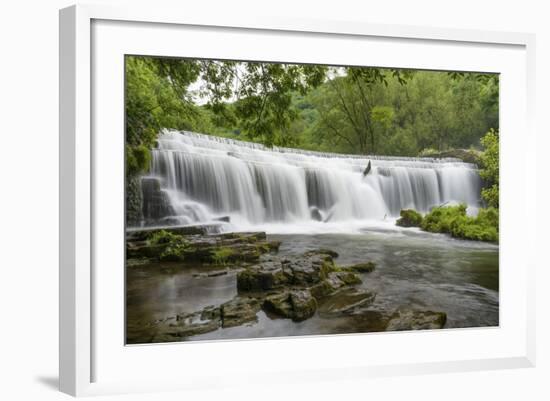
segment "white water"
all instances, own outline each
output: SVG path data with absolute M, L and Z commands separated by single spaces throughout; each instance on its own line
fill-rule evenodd
M 187 132 L 163 131 L 158 140 L 158 149 L 154 149 L 150 175 L 160 179 L 161 187 L 169 196 L 176 216 L 165 216 L 178 224 L 206 223 L 222 216 L 229 216 L 231 230 L 261 229 L 271 232 L 347 232 L 371 225 L 392 226 L 401 209 L 410 207 L 424 213 L 434 206 L 446 203 L 462 202 L 473 208 L 479 207 L 481 181 L 475 166 L 455 159 L 436 159 L 346 155 L 314 152 L 283 148 L 270 149 L 258 144 Z M 362 174 L 370 159 L 372 166 L 371 171 L 365 178 Z

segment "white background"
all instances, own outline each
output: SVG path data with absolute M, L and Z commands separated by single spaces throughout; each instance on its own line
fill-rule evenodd
M 28 0 L 3 5 L 0 27 L 2 58 L 0 62 L 0 130 L 2 134 L 0 212 L 0 242 L 2 275 L 0 279 L 1 330 L 0 343 L 0 395 L 5 399 L 60 399 L 68 397 L 56 392 L 57 370 L 57 343 L 58 179 L 58 71 L 58 8 L 70 5 L 70 1 L 53 0 L 49 1 Z M 524 1 L 508 5 L 503 1 L 479 1 L 462 0 L 458 2 L 428 1 L 302 1 L 247 2 L 243 1 L 157 1 L 155 5 L 178 4 L 193 13 L 218 13 L 226 15 L 260 14 L 343 20 L 364 20 L 369 22 L 530 32 L 537 33 L 537 110 L 539 199 L 547 199 L 549 183 L 545 149 L 550 147 L 544 123 L 549 105 L 547 92 L 550 88 L 546 74 L 550 71 L 550 32 L 544 2 Z M 537 274 L 537 319 L 538 355 L 537 368 L 518 370 L 371 379 L 360 382 L 332 382 L 286 386 L 276 383 L 268 388 L 250 386 L 245 389 L 215 390 L 199 394 L 176 394 L 136 395 L 117 397 L 134 400 L 181 399 L 283 399 L 352 399 L 361 398 L 394 399 L 443 399 L 447 400 L 482 399 L 549 399 L 548 379 L 550 375 L 549 330 L 549 264 L 541 253 Z M 542 228 L 548 225 L 548 217 L 540 213 L 538 249 L 544 250 L 548 245 L 548 233 Z M 131 1 L 101 1 L 97 3 L 123 4 Z M 540 212 L 547 207 L 541 204 Z

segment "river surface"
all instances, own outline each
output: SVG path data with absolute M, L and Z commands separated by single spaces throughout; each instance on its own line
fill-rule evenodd
M 415 229 L 378 229 L 351 234 L 268 234 L 268 239 L 282 241 L 279 255 L 295 255 L 311 249 L 328 248 L 340 253 L 335 263 L 342 265 L 371 261 L 376 263 L 375 271 L 362 275 L 363 283 L 358 286 L 377 293 L 373 309 L 395 310 L 399 308 L 447 312 L 446 328 L 457 328 L 499 326 L 499 254 L 497 245 L 480 242 L 457 240 L 442 234 L 425 233 Z M 220 268 L 196 266 L 181 268 L 169 262 L 127 267 L 127 329 L 130 336 L 144 330 L 147 323 L 179 314 L 197 311 L 209 305 L 219 305 L 237 296 L 235 272 L 215 277 L 197 277 L 197 274 Z M 208 340 L 364 332 L 377 331 L 366 315 L 360 319 L 356 317 L 324 318 L 317 315 L 298 324 L 290 320 L 270 317 L 260 310 L 257 323 L 214 331 L 189 338 L 191 340 Z

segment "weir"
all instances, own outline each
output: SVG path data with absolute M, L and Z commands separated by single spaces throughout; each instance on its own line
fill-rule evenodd
M 437 205 L 458 202 L 477 208 L 480 203 L 481 181 L 476 166 L 456 159 L 441 159 L 347 155 L 275 147 L 269 149 L 263 145 L 195 133 L 163 130 L 158 139 L 158 148 L 153 149 L 150 172 L 142 178 L 144 225 L 178 225 L 211 222 L 221 218 L 230 221 L 234 228 L 276 223 L 291 225 L 379 221 L 398 216 L 401 209 L 412 208 L 423 213 Z M 371 171 L 365 177 L 362 173 L 370 160 L 372 165 Z

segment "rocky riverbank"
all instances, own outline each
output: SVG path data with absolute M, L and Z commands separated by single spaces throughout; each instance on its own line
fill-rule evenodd
M 258 319 L 258 312 L 263 311 L 270 319 L 289 319 L 297 324 L 317 315 L 325 319 L 346 319 L 355 320 L 367 331 L 435 329 L 444 327 L 446 320 L 445 312 L 426 311 L 398 308 L 392 309 L 376 303 L 377 293 L 358 287 L 375 268 L 375 264 L 367 260 L 362 263 L 344 266 L 337 264 L 338 254 L 330 249 L 311 250 L 292 257 L 277 254 L 281 242 L 269 240 L 264 232 L 208 234 L 208 227 L 158 229 L 129 232 L 127 236 L 127 268 L 131 269 L 142 264 L 169 261 L 175 269 L 185 269 L 192 265 L 204 266 L 204 270 L 193 274 L 197 286 L 201 286 L 201 280 L 221 275 L 236 274 L 236 296 L 227 302 L 211 305 L 189 313 L 177 313 L 146 323 L 141 329 L 128 331 L 127 343 L 171 342 L 190 339 L 194 336 L 228 328 L 255 324 Z

